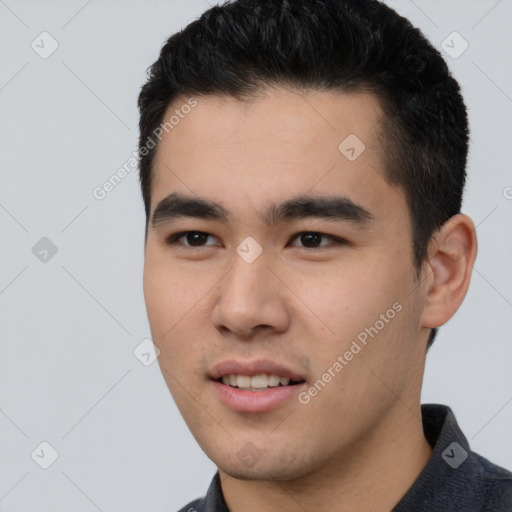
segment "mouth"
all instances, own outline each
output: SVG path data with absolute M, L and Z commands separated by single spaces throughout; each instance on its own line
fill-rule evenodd
M 288 377 L 271 374 L 262 373 L 255 376 L 235 374 L 226 374 L 215 380 L 218 382 L 230 387 L 248 391 L 264 391 L 273 388 L 298 385 L 304 383 L 305 379 L 298 380 L 294 380 Z
M 301 374 L 285 366 L 267 359 L 267 360 L 240 361 L 232 360 L 223 362 L 215 366 L 210 375 L 212 390 L 223 405 L 234 411 L 249 413 L 262 413 L 271 411 L 285 405 L 293 403 L 293 398 L 297 396 L 306 385 L 306 381 Z

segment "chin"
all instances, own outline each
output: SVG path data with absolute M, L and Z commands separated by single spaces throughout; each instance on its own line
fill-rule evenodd
M 219 470 L 233 478 L 240 480 L 253 481 L 289 481 L 306 476 L 307 472 L 303 470 L 299 471 L 290 471 L 290 468 L 281 468 L 277 467 L 271 468 L 245 468 L 239 464 L 237 467 L 224 467 L 218 466 Z
M 272 453 L 272 460 L 265 460 L 265 455 L 255 462 L 249 462 L 249 465 L 243 461 L 237 460 L 212 460 L 217 466 L 220 471 L 234 478 L 241 480 L 268 481 L 289 481 L 304 477 L 311 471 L 306 464 L 294 455 L 288 454 L 284 455 L 282 454 Z

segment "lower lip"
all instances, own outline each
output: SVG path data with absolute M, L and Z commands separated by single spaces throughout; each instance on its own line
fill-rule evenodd
M 226 406 L 236 411 L 257 413 L 270 411 L 276 409 L 285 402 L 295 397 L 299 394 L 301 389 L 305 387 L 305 383 L 298 384 L 290 386 L 279 386 L 270 388 L 260 391 L 252 391 L 239 389 L 229 386 L 217 381 L 211 381 L 214 391 L 222 403 Z

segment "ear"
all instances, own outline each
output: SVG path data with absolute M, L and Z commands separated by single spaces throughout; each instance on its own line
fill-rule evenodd
M 444 324 L 456 313 L 468 290 L 472 271 L 477 252 L 477 239 L 474 223 L 467 215 L 459 214 L 450 218 L 436 233 L 429 244 L 428 257 L 424 269 L 425 301 L 421 321 L 422 326 L 428 328 L 435 328 Z

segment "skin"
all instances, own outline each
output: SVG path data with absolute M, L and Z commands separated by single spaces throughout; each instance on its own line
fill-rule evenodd
M 183 217 L 149 226 L 144 266 L 144 293 L 153 340 L 161 351 L 159 363 L 173 397 L 196 440 L 219 469 L 224 497 L 231 512 L 313 509 L 389 511 L 413 484 L 432 453 L 422 431 L 420 397 L 429 329 L 443 325 L 455 312 L 465 296 L 477 250 L 473 222 L 463 214 L 451 218 L 434 236 L 419 276 L 413 262 L 410 217 L 402 190 L 386 183 L 377 131 L 382 113 L 378 100 L 368 93 L 296 92 L 276 87 L 245 103 L 219 94 L 198 98 L 198 106 L 162 139 L 157 150 L 151 196 L 151 212 L 168 194 L 177 193 L 218 202 L 230 213 L 229 221 Z M 360 334 L 397 302 L 402 308 L 307 405 L 291 398 L 275 410 L 261 413 L 236 412 L 222 404 L 213 391 L 208 377 L 214 365 L 226 359 L 269 359 L 291 367 L 304 377 L 306 390 L 326 372 Z M 306 194 L 314 197 L 345 196 L 373 215 L 366 223 L 318 218 L 293 219 L 267 226 L 259 214 L 270 205 Z M 367 147 L 355 161 L 349 161 L 337 148 L 349 134 L 355 134 Z M 260 256 L 250 265 L 237 254 L 236 247 L 249 235 L 264 248 Z M 202 246 L 187 246 L 187 237 L 168 245 L 169 236 L 186 231 L 210 233 Z M 299 232 L 318 232 L 344 239 L 349 243 L 336 243 L 324 237 L 319 248 L 306 245 Z M 250 442 L 259 460 L 250 466 L 238 454 Z M 169 106 L 169 113 L 187 101 L 183 97 Z

